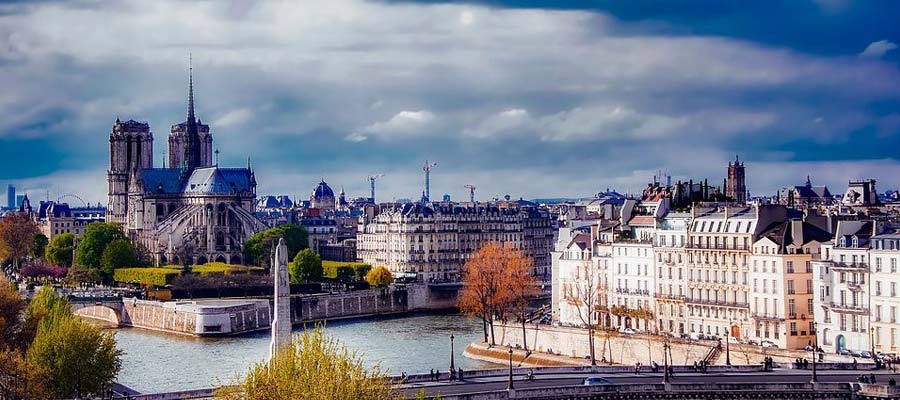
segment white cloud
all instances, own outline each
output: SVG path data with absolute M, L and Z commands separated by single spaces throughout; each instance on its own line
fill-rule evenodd
M 864 51 L 860 53 L 860 57 L 879 58 L 883 57 L 887 53 L 893 50 L 897 49 L 897 45 L 891 41 L 885 40 L 879 40 L 869 44 Z
M 426 135 L 431 133 L 426 130 L 435 119 L 435 114 L 426 110 L 411 111 L 405 110 L 399 112 L 386 121 L 376 122 L 364 128 L 362 132 L 366 134 L 380 135 L 388 137 L 393 136 L 422 135 Z
M 239 126 L 247 122 L 252 118 L 254 114 L 252 110 L 248 108 L 240 108 L 238 109 L 232 110 L 224 114 L 213 121 L 213 126 L 217 128 L 227 128 Z

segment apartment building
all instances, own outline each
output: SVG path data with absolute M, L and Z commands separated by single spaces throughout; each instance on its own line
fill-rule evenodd
M 612 325 L 616 327 L 634 329 L 647 332 L 656 332 L 654 316 L 655 302 L 654 293 L 656 288 L 655 275 L 654 250 L 651 239 L 645 236 L 645 239 L 622 239 L 608 245 L 610 252 L 608 273 L 610 288 L 608 292 Z
M 536 209 L 534 205 L 515 202 L 461 204 L 446 202 L 417 202 L 387 206 L 376 215 L 364 215 L 360 217 L 357 241 L 357 255 L 363 261 L 372 265 L 384 266 L 397 276 L 424 281 L 455 281 L 460 279 L 460 272 L 471 254 L 488 242 L 497 242 L 521 250 L 535 261 L 535 275 L 549 273 L 551 260 L 549 255 L 553 248 L 555 228 L 547 211 Z
M 654 246 L 657 287 L 654 296 L 656 304 L 655 311 L 658 331 L 679 335 L 686 333 L 685 305 L 686 281 L 688 268 L 686 252 L 688 228 L 691 222 L 691 214 L 683 212 L 670 212 L 660 220 L 654 241 Z
M 871 239 L 870 259 L 872 268 L 870 281 L 874 289 L 871 293 L 872 315 L 872 336 L 875 351 L 886 353 L 897 353 L 900 327 L 898 323 L 898 309 L 900 309 L 900 296 L 898 296 L 898 286 L 900 286 L 900 275 L 898 275 L 898 263 L 900 263 L 900 233 L 893 232 L 874 236 Z
M 870 333 L 871 298 L 869 254 L 870 239 L 876 234 L 876 225 L 874 221 L 845 221 L 838 221 L 833 241 L 822 245 L 822 259 L 812 262 L 816 289 L 814 300 L 818 340 L 819 345 L 827 352 L 840 352 L 846 350 L 862 351 L 871 349 Z
M 821 245 L 830 242 L 832 237 L 829 233 L 799 219 L 776 223 L 762 233 L 752 248 L 750 277 L 751 284 L 750 295 L 751 325 L 746 337 L 757 342 L 769 341 L 781 348 L 799 349 L 813 342 L 815 333 L 813 296 L 814 286 L 811 261 L 819 259 Z

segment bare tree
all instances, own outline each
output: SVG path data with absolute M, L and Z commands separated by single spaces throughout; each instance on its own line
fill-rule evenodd
M 599 274 L 597 270 L 592 264 L 590 260 L 585 260 L 577 267 L 575 280 L 564 285 L 563 290 L 564 299 L 576 310 L 576 314 L 584 327 L 588 329 L 588 340 L 591 365 L 596 365 L 594 345 L 594 334 L 599 324 L 599 315 L 598 311 L 605 302 L 600 293 L 601 283 Z

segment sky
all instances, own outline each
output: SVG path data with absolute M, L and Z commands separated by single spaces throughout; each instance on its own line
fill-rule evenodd
M 466 184 L 475 185 L 477 198 L 587 196 L 608 188 L 631 193 L 640 191 L 659 171 L 679 179 L 722 181 L 728 162 L 738 156 L 745 162 L 750 195 L 768 195 L 785 186 L 811 181 L 843 193 L 849 179 L 875 178 L 879 191 L 900 188 L 900 23 L 900 1 L 801 0 L 752 2 L 721 0 L 675 1 L 360 1 L 356 0 L 302 1 L 0 1 L 0 185 L 13 184 L 37 200 L 74 193 L 91 202 L 105 202 L 109 131 L 116 118 L 148 121 L 154 134 L 156 165 L 161 167 L 170 126 L 185 119 L 189 57 L 193 59 L 197 115 L 210 126 L 222 166 L 245 166 L 250 158 L 261 193 L 307 197 L 320 178 L 352 197 L 368 195 L 368 174 L 385 173 L 378 183 L 378 201 L 419 197 L 423 189 L 425 159 L 438 163 L 432 171 L 432 197 L 468 198 Z

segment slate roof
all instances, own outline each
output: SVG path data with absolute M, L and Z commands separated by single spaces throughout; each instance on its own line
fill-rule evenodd
M 175 168 L 153 168 L 141 170 L 141 177 L 145 193 L 164 194 L 177 194 L 181 193 L 196 194 L 227 194 L 251 191 L 252 185 L 252 172 L 245 168 L 230 168 L 209 167 L 194 169 L 186 181 L 182 184 L 181 169 Z

